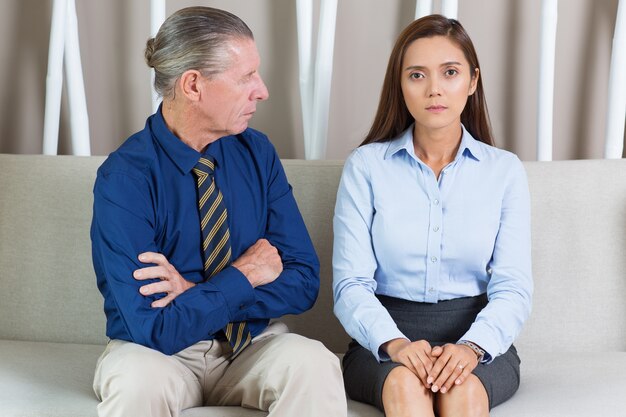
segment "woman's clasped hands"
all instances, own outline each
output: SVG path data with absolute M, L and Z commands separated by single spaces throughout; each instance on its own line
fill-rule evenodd
M 417 376 L 424 386 L 434 393 L 438 392 L 444 394 L 455 386 L 463 383 L 478 364 L 478 358 L 472 349 L 465 345 L 453 344 L 432 347 L 428 341 L 422 340 L 411 342 L 407 339 L 399 338 L 385 343 L 382 347 L 387 353 L 392 361 L 403 365 L 409 369 Z

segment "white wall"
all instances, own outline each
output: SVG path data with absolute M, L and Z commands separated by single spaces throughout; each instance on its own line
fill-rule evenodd
M 142 128 L 150 112 L 149 71 L 143 60 L 143 49 L 149 33 L 149 0 L 76 0 L 91 133 L 91 145 L 93 154 L 108 154 L 129 135 Z M 459 0 L 459 18 L 474 40 L 481 62 L 486 92 L 497 144 L 516 153 L 524 160 L 535 159 L 538 50 L 540 0 Z M 554 145 L 554 159 L 601 158 L 603 149 L 610 51 L 618 0 L 561 0 L 557 38 Z M 374 115 L 388 57 L 395 38 L 414 16 L 414 0 L 339 0 L 327 159 L 343 159 L 362 139 Z M 3 0 L 0 4 L 0 94 L 0 153 L 40 153 L 42 146 L 43 116 L 51 0 Z M 242 17 L 254 31 L 262 59 L 262 73 L 270 91 L 270 99 L 261 105 L 251 125 L 269 134 L 283 158 L 300 158 L 304 156 L 298 87 L 295 0 L 168 0 L 168 13 L 189 5 L 206 5 L 224 8 Z M 61 125 L 61 153 L 68 152 L 67 106 L 64 101 Z

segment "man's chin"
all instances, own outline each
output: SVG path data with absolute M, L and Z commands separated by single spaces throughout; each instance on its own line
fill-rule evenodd
M 239 126 L 231 132 L 228 133 L 231 135 L 237 135 L 243 133 L 248 127 L 248 123 L 246 123 L 244 124 Z

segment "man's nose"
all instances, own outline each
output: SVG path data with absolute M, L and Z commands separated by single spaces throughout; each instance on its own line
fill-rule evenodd
M 258 77 L 258 82 L 256 87 L 254 91 L 253 98 L 254 100 L 261 101 L 268 99 L 269 95 L 269 94 L 268 90 L 265 84 L 260 75 Z

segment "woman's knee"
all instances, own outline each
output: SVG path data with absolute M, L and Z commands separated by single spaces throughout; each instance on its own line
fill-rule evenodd
M 386 415 L 395 416 L 434 416 L 433 409 L 433 395 L 424 386 L 417 376 L 407 368 L 403 366 L 399 366 L 390 371 L 383 385 L 383 393 L 382 397 L 383 407 Z
M 398 366 L 389 372 L 383 386 L 383 393 L 387 393 L 396 396 L 401 396 L 408 395 L 412 396 L 416 395 L 430 396 L 429 392 L 415 374 L 407 368 L 403 366 Z
M 441 417 L 487 417 L 489 414 L 489 402 L 488 395 L 480 379 L 474 375 L 470 375 L 461 385 L 455 385 L 451 390 L 444 394 L 437 394 L 437 408 Z

